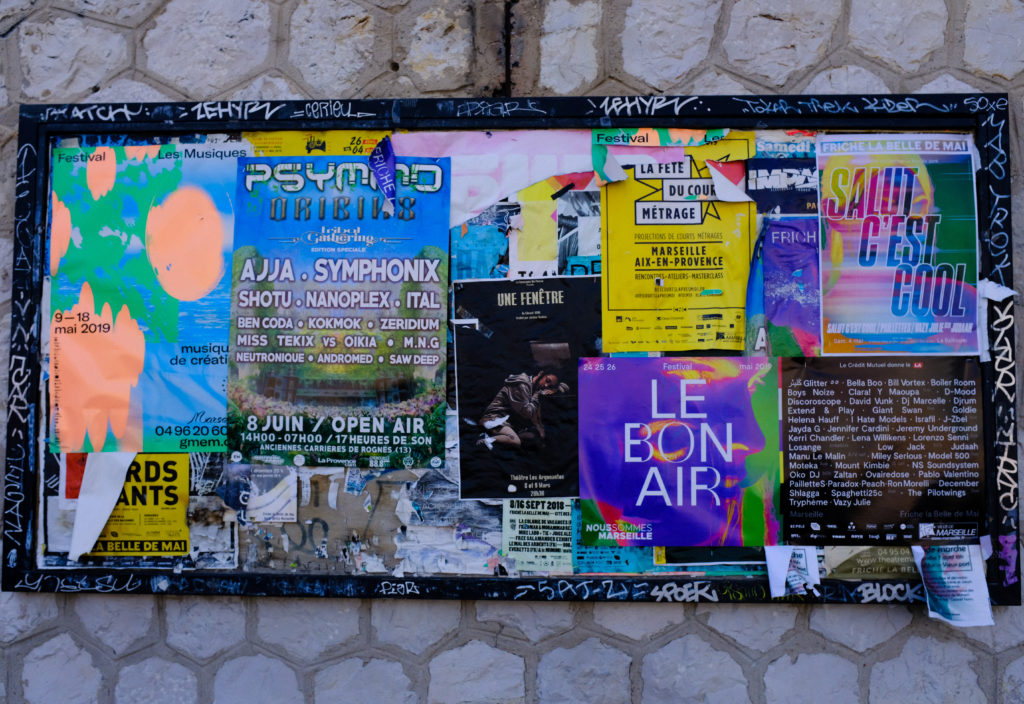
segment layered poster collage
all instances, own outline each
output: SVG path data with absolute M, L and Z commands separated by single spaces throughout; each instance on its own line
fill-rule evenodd
M 607 574 L 766 575 L 782 559 L 789 594 L 813 589 L 820 578 L 902 578 L 918 573 L 913 546 L 934 563 L 946 548 L 981 563 L 985 500 L 980 364 L 988 355 L 979 292 L 974 138 L 962 133 L 851 134 L 715 129 L 611 128 L 590 130 L 242 132 L 138 141 L 95 137 L 65 138 L 51 150 L 45 362 L 47 409 L 39 566 L 165 567 L 329 574 L 525 576 Z

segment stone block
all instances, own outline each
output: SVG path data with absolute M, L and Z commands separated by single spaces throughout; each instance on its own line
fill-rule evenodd
M 964 62 L 967 68 L 981 74 L 1011 80 L 1024 69 L 1024 4 L 1013 0 L 968 0 L 964 32 Z
M 197 660 L 208 658 L 244 640 L 245 636 L 245 611 L 240 599 L 188 596 L 184 597 L 169 597 L 164 601 L 165 607 L 168 645 Z
M 256 601 L 258 619 L 257 632 L 259 637 L 273 647 L 279 648 L 282 654 L 306 661 L 315 659 L 330 649 L 338 646 L 359 633 L 359 610 L 361 602 L 357 600 L 262 598 Z
M 707 57 L 722 4 L 720 0 L 633 0 L 626 11 L 624 28 L 621 38 L 622 66 L 626 72 L 662 92 L 679 83 L 685 74 L 697 68 Z
M 163 0 L 61 0 L 59 4 L 76 13 L 92 14 L 112 22 L 134 27 L 151 15 L 163 2 Z
M 302 100 L 306 99 L 298 87 L 286 78 L 281 76 L 263 74 L 243 85 L 229 95 L 229 99 L 234 100 Z
M 541 57 L 540 66 L 540 87 L 556 94 L 573 94 L 590 86 L 599 75 L 599 58 L 598 45 L 601 22 L 601 9 L 598 0 L 588 0 L 574 5 L 567 0 L 552 0 L 545 8 L 540 40 Z
M 999 684 L 999 701 L 1004 702 L 1024 702 L 1024 657 L 1011 661 L 1003 671 Z
M 685 619 L 685 614 L 682 608 L 657 604 L 600 602 L 594 604 L 593 613 L 595 624 L 635 640 L 645 639 L 665 629 L 682 623 Z
M 557 648 L 542 656 L 538 669 L 538 680 L 539 700 L 546 702 L 584 701 L 590 704 L 615 704 L 630 700 L 629 670 L 631 659 L 626 653 L 605 644 L 596 638 L 591 638 L 572 648 Z
M 152 657 L 137 663 L 123 667 L 119 674 L 114 694 L 116 704 L 137 704 L 141 702 L 148 704 L 193 704 L 198 701 L 197 681 L 195 675 L 183 665 L 156 657 Z
M 724 44 L 725 53 L 730 61 L 743 72 L 762 78 L 771 85 L 781 86 L 794 74 L 815 64 L 823 58 L 828 43 L 836 27 L 842 7 L 842 0 L 793 0 L 784 4 L 773 0 L 740 0 L 732 7 L 729 29 Z
M 851 45 L 867 57 L 881 61 L 899 72 L 910 73 L 919 70 L 932 54 L 944 46 L 948 17 L 945 2 L 941 0 L 920 0 L 910 3 L 893 2 L 889 0 L 853 0 L 850 5 L 849 27 L 848 31 Z
M 349 0 L 301 0 L 291 15 L 289 50 L 288 58 L 304 80 L 323 97 L 339 97 L 353 94 L 372 73 L 380 69 L 379 64 L 374 65 L 374 50 L 380 35 L 382 43 L 389 33 L 389 25 L 382 16 Z
M 41 624 L 57 617 L 58 611 L 54 594 L 34 594 L 3 592 L 0 595 L 0 643 L 10 643 L 30 634 Z M 12 259 L 9 255 L 5 262 L 5 267 L 9 270 Z M 7 254 L 12 255 L 9 241 L 6 248 Z M 10 283 L 6 285 L 7 296 L 9 300 Z
M 778 644 L 786 632 L 794 627 L 797 610 L 790 605 L 752 605 L 700 604 L 696 611 L 697 616 L 707 615 L 707 622 L 710 627 L 733 639 L 742 645 L 753 650 L 764 651 Z
M 107 83 L 98 91 L 89 96 L 90 102 L 168 102 L 176 100 L 176 98 L 145 82 L 124 78 L 120 78 Z
M 169 0 L 151 28 L 145 33 L 142 42 L 147 70 L 159 77 L 192 99 L 210 99 L 263 65 L 269 55 L 272 35 L 270 6 L 259 0 L 237 0 L 221 3 L 204 0 Z M 183 60 L 183 47 L 187 47 L 187 60 Z
M 218 668 L 213 684 L 214 704 L 277 704 L 302 701 L 303 697 L 294 671 L 281 661 L 261 655 L 234 658 L 227 661 Z
M 918 94 L 937 93 L 950 93 L 977 92 L 979 89 L 947 73 L 945 73 L 924 84 L 913 92 Z
M 867 609 L 856 605 L 824 605 L 814 607 L 810 615 L 810 627 L 830 640 L 860 652 L 864 652 L 887 640 L 909 625 L 913 616 L 906 606 L 875 606 Z
M 573 616 L 569 604 L 559 603 L 527 602 L 492 602 L 478 601 L 476 605 L 477 619 L 481 621 L 497 621 L 506 626 L 517 628 L 531 641 L 535 642 L 569 629 L 573 623 Z
M 642 704 L 659 704 L 663 702 L 678 701 L 682 697 L 705 704 L 736 704 L 748 701 L 747 681 L 740 667 L 727 653 L 716 650 L 696 635 L 691 634 L 678 639 L 643 657 L 642 674 L 643 685 Z
M 69 634 L 63 633 L 35 648 L 25 657 L 21 677 L 24 699 L 27 704 L 52 704 L 57 701 L 66 704 L 92 704 L 98 700 L 102 673 L 93 665 L 92 656 L 75 642 Z
M 458 628 L 461 615 L 461 607 L 459 601 L 373 601 L 371 605 L 371 622 L 378 642 L 396 645 L 416 654 L 422 653 Z
M 350 659 L 326 668 L 316 674 L 314 684 L 314 704 L 330 704 L 343 701 L 347 704 L 377 704 L 384 701 L 390 704 L 416 704 L 418 698 L 412 688 L 412 683 L 403 671 L 401 664 L 383 660 L 371 660 L 365 663 L 356 659 Z
M 146 595 L 122 595 L 90 594 L 73 597 L 74 609 L 88 632 L 110 648 L 119 656 L 127 652 L 130 647 L 149 632 L 154 609 L 154 598 Z
M 428 704 L 446 704 L 453 701 L 462 704 L 522 704 L 525 700 L 525 664 L 522 658 L 475 640 L 461 647 L 446 651 L 432 660 L 429 666 L 430 679 L 428 697 Z
M 802 92 L 806 94 L 882 93 L 890 92 L 883 80 L 867 69 L 854 65 L 848 65 L 827 70 L 815 76 Z
M 396 58 L 403 72 L 407 74 L 420 89 L 425 92 L 457 89 L 471 81 L 471 71 L 473 52 L 473 19 L 470 5 L 464 0 L 440 0 L 409 7 L 398 19 L 399 36 L 408 37 L 407 41 L 398 42 L 398 54 Z
M 971 666 L 975 659 L 971 652 L 957 643 L 939 641 L 933 638 L 914 636 L 909 639 L 898 657 L 876 663 L 870 672 L 870 702 L 892 702 L 907 701 L 907 695 L 912 692 L 914 701 L 922 704 L 955 702 L 959 704 L 983 704 L 987 699 L 979 684 L 977 675 Z
M 128 63 L 128 43 L 123 35 L 112 29 L 78 17 L 53 15 L 42 19 L 24 22 L 18 29 L 18 53 L 22 76 L 22 94 L 31 100 L 50 102 L 70 102 L 90 94 L 92 88 L 126 67 Z
M 786 701 L 802 699 L 806 692 L 814 692 L 814 699 L 832 704 L 855 704 L 859 702 L 858 668 L 855 664 L 836 655 L 821 653 L 808 654 L 804 653 L 794 658 L 788 655 L 782 657 L 769 664 L 764 679 L 766 701 Z

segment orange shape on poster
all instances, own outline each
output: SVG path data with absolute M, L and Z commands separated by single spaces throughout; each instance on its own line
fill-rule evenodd
M 195 186 L 183 186 L 169 195 L 162 204 L 150 210 L 146 226 L 146 250 L 149 260 L 162 287 L 172 296 L 180 300 L 192 301 L 203 297 L 215 288 L 224 273 L 222 250 L 224 239 L 224 225 L 215 204 L 205 191 Z
M 95 201 L 110 191 L 116 180 L 116 156 L 114 150 L 109 147 L 98 147 L 90 157 L 87 163 L 86 179 L 89 190 Z

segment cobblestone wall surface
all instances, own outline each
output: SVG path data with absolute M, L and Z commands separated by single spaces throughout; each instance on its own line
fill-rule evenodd
M 9 317 L 13 180 L 18 102 L 44 102 L 287 98 L 598 94 L 1009 91 L 1015 136 L 1020 136 L 1024 90 L 1024 2 L 1007 0 L 519 0 L 513 3 L 452 0 L 0 0 L 0 263 L 0 314 Z M 905 607 L 692 606 L 310 600 L 1 594 L 0 604 L 0 703 L 15 702 L 337 702 L 754 702 L 814 700 L 845 703 L 1024 701 L 1024 608 L 997 608 L 996 627 L 954 630 Z M 1020 147 L 1013 144 L 1015 222 L 1024 224 Z

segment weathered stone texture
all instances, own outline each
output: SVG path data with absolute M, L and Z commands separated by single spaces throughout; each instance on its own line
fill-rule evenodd
M 597 78 L 599 66 L 598 51 L 597 47 L 600 29 L 601 9 L 598 0 L 589 0 L 575 5 L 566 0 L 554 0 L 545 7 L 543 27 L 540 41 L 541 51 L 540 86 L 544 89 L 563 94 L 571 94 L 590 85 Z
M 621 56 L 623 68 L 626 72 L 657 90 L 663 91 L 678 83 L 686 73 L 698 67 L 708 54 L 714 30 L 721 8 L 721 0 L 684 0 L 677 2 L 662 0 L 634 0 L 626 11 L 624 31 L 621 38 Z
M 911 72 L 918 70 L 933 53 L 943 47 L 948 17 L 945 2 L 941 0 L 917 0 L 913 2 L 893 2 L 889 0 L 853 0 L 850 6 L 849 30 L 851 45 L 868 57 L 880 60 L 896 70 Z
M 337 2 L 322 0 L 302 0 L 291 15 L 289 60 L 301 74 L 302 78 L 323 97 L 355 97 L 350 94 L 358 87 L 361 75 L 371 62 L 376 37 L 384 30 L 375 15 L 361 6 L 347 0 Z
M 942 74 L 923 85 L 914 92 L 923 94 L 928 93 L 944 93 L 975 92 L 979 89 L 949 74 Z
M 799 699 L 801 692 L 813 692 L 816 699 L 834 704 L 856 704 L 860 703 L 857 666 L 837 655 L 823 654 L 802 654 L 797 657 L 783 656 L 769 665 L 764 678 L 766 700 L 772 702 Z
M 1024 4 L 1014 0 L 968 0 L 964 34 L 964 62 L 971 70 L 999 78 L 1012 79 L 1024 69 Z
M 810 616 L 810 627 L 832 641 L 851 648 L 859 652 L 863 652 L 890 638 L 911 623 L 912 615 L 906 607 L 896 606 L 876 607 L 868 610 L 857 606 L 836 605 L 827 605 L 812 609 Z
M 541 659 L 538 671 L 538 683 L 539 699 L 546 702 L 569 701 L 585 701 L 592 704 L 615 704 L 629 700 L 629 668 L 631 659 L 626 653 L 604 644 L 596 638 L 591 638 L 572 648 L 558 648 L 547 653 Z
M 128 45 L 125 37 L 116 31 L 78 18 L 54 16 L 46 20 L 25 22 L 18 29 L 18 51 L 23 79 L 21 89 L 24 96 L 31 100 L 49 102 L 71 101 L 89 93 L 91 88 L 128 65 Z M 67 70 L 72 65 L 76 70 Z
M 119 673 L 116 687 L 114 691 L 116 704 L 137 704 L 141 702 L 148 704 L 192 704 L 198 701 L 197 680 L 195 675 L 183 665 L 154 657 L 125 667 Z
M 271 37 L 271 14 L 269 5 L 258 0 L 238 0 L 222 3 L 199 0 L 169 0 L 164 9 L 156 18 L 155 25 L 146 32 L 142 41 L 147 69 L 193 99 L 209 99 L 236 82 L 247 73 L 261 66 L 268 56 Z
M 766 650 L 779 643 L 780 639 L 794 626 L 797 610 L 788 605 L 743 605 L 721 604 L 701 604 L 697 609 L 697 617 L 707 614 L 707 622 L 710 627 L 734 639 L 742 645 L 755 650 Z
M 301 701 L 302 697 L 295 672 L 282 662 L 262 655 L 234 658 L 220 666 L 214 679 L 214 704 L 276 704 Z
M 748 94 L 752 92 L 742 84 L 727 74 L 712 70 L 703 72 L 694 79 L 689 92 L 696 95 L 740 95 Z
M 21 675 L 24 699 L 29 704 L 52 704 L 57 701 L 66 704 L 90 704 L 98 700 L 101 680 L 101 673 L 93 664 L 91 655 L 79 646 L 72 637 L 62 633 L 32 650 L 25 658 Z
M 98 91 L 90 95 L 90 101 L 101 102 L 153 102 L 172 101 L 178 99 L 173 96 L 167 94 L 145 82 L 124 78 L 120 78 L 106 84 Z
M 1004 671 L 999 684 L 999 701 L 1004 702 L 1024 702 L 1024 658 L 1018 658 L 1007 665 Z
M 883 80 L 867 69 L 854 65 L 831 69 L 821 73 L 814 77 L 802 92 L 808 94 L 873 93 L 887 93 L 888 89 Z
M 662 702 L 677 701 L 684 692 L 687 698 L 707 704 L 735 704 L 747 701 L 747 681 L 739 665 L 726 653 L 716 650 L 695 635 L 686 635 L 643 657 L 642 675 L 643 685 L 642 703 L 647 704 L 658 704 Z
M 9 643 L 29 634 L 41 624 L 57 617 L 58 611 L 54 595 L 43 595 L 2 592 L 0 596 L 0 642 Z M 12 250 L 9 246 L 6 251 L 13 256 Z M 6 287 L 8 299 L 10 287 L 9 283 Z
M 424 91 L 454 90 L 469 82 L 470 64 L 473 52 L 472 18 L 469 6 L 464 0 L 448 0 L 444 2 L 434 2 L 410 18 L 408 50 L 402 62 L 404 69 L 410 73 L 417 86 Z
M 987 700 L 979 685 L 977 676 L 971 666 L 975 658 L 967 649 L 955 643 L 938 641 L 934 639 L 915 636 L 909 639 L 898 657 L 877 663 L 872 669 L 870 679 L 870 701 L 875 702 L 905 701 L 908 693 L 913 691 L 914 701 L 924 704 L 931 703 L 981 704 Z
M 593 614 L 595 623 L 610 630 L 636 640 L 649 637 L 669 627 L 684 622 L 685 616 L 682 606 L 668 607 L 658 604 L 638 604 L 594 603 Z
M 307 98 L 295 85 L 284 77 L 269 75 L 262 75 L 251 81 L 247 82 L 229 95 L 230 100 L 301 100 Z
M 519 629 L 528 639 L 535 642 L 552 635 L 566 630 L 573 625 L 573 613 L 562 604 L 551 604 L 539 602 L 489 602 L 481 601 L 476 604 L 477 619 L 481 621 L 497 621 L 508 627 Z
M 445 704 L 449 702 L 471 703 L 518 704 L 525 702 L 525 664 L 522 658 L 474 640 L 461 647 L 446 651 L 432 660 L 429 667 L 430 679 L 428 703 Z
M 732 8 L 729 30 L 724 45 L 727 58 L 741 70 L 762 78 L 772 85 L 781 86 L 796 72 L 814 65 L 823 57 L 829 40 L 837 24 L 842 4 L 841 0 L 793 0 L 784 4 L 773 0 L 739 0 Z
M 457 628 L 460 620 L 461 608 L 459 602 L 449 601 L 390 601 L 386 602 L 374 602 L 371 606 L 371 620 L 378 642 L 396 645 L 416 654 L 420 654 L 447 636 Z
M 360 601 L 356 600 L 343 600 L 339 602 L 321 599 L 310 599 L 302 600 L 278 598 L 267 598 L 257 601 L 258 636 L 270 645 L 279 647 L 283 653 L 301 660 L 312 660 L 358 634 Z
M 377 704 L 382 701 L 391 704 L 416 704 L 418 698 L 412 690 L 412 684 L 399 663 L 380 660 L 371 660 L 365 663 L 352 659 L 327 667 L 316 674 L 314 686 L 314 704 L 327 704 L 343 701 L 349 704 Z
M 20 21 L 34 9 L 39 4 L 39 0 L 0 0 L 0 33 L 7 33 L 16 23 Z
M 116 23 L 133 26 L 144 20 L 163 4 L 164 0 L 60 0 L 60 4 L 77 13 L 90 13 Z
M 172 597 L 165 600 L 167 636 L 167 644 L 194 658 L 208 658 L 243 640 L 245 636 L 245 611 L 239 599 L 212 599 L 200 597 Z
M 146 596 L 97 595 L 84 595 L 75 600 L 75 611 L 90 634 L 112 649 L 117 656 L 124 653 L 150 630 L 154 608 L 154 598 Z

